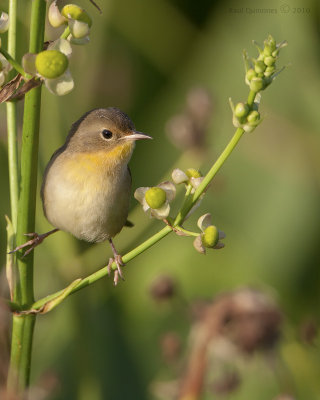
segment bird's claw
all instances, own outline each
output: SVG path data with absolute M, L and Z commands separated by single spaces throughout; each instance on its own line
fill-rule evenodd
M 15 253 L 16 252 L 29 246 L 31 247 L 25 251 L 22 257 L 26 256 L 27 255 L 37 246 L 42 243 L 46 236 L 45 234 L 41 235 L 38 234 L 34 232 L 35 233 L 28 233 L 23 235 L 33 238 L 32 239 L 23 244 L 16 247 L 16 248 L 9 252 L 9 254 Z
M 118 286 L 117 285 L 119 281 L 119 277 L 123 280 L 125 280 L 121 267 L 125 265 L 122 259 L 121 255 L 117 254 L 114 258 L 110 258 L 108 264 L 107 268 L 108 270 L 108 274 L 110 277 L 111 271 L 111 267 L 114 261 L 117 267 L 117 268 L 118 269 L 114 270 L 114 286 Z

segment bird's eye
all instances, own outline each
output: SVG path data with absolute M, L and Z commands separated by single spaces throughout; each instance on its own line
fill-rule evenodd
M 113 134 L 110 130 L 106 129 L 105 129 L 102 131 L 102 135 L 104 139 L 110 139 L 112 138 Z

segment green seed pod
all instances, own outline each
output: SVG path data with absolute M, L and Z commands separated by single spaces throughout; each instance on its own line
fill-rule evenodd
M 254 79 L 253 77 L 250 83 L 250 90 L 255 91 L 253 92 L 258 92 L 264 88 L 264 83 L 262 78 L 260 77 L 255 77 Z
M 269 35 L 267 39 L 267 41 L 270 47 L 274 50 L 276 47 L 276 42 L 272 35 Z
M 248 105 L 246 103 L 240 102 L 235 106 L 235 110 L 234 112 L 236 117 L 241 118 L 246 117 L 248 115 L 249 111 L 250 110 Z
M 186 174 L 189 178 L 193 177 L 194 178 L 198 178 L 202 176 L 200 172 L 198 170 L 191 168 L 189 169 L 187 169 Z
M 247 80 L 250 82 L 252 79 L 253 78 L 257 76 L 257 75 L 254 69 L 251 68 L 247 71 L 246 76 Z
M 272 51 L 273 53 L 276 49 L 276 43 L 274 39 L 270 34 L 267 39 L 264 42 L 265 48 L 264 46 L 264 51 L 263 51 L 265 56 L 269 56 L 272 55 Z
M 149 189 L 148 189 L 145 194 L 145 199 L 150 208 L 154 209 L 158 209 L 163 206 L 166 200 L 166 192 L 162 189 L 158 187 L 153 187 Z
M 204 247 L 211 248 L 217 245 L 217 244 L 219 240 L 219 232 L 217 228 L 215 226 L 211 225 L 206 228 L 202 236 L 202 243 Z
M 275 58 L 271 56 L 268 56 L 264 58 L 264 64 L 268 67 L 273 66 L 275 64 L 276 60 Z
M 255 111 L 251 111 L 247 118 L 248 123 L 253 126 L 255 126 L 260 119 L 260 115 L 258 111 L 254 110 Z
M 45 78 L 52 79 L 57 78 L 63 74 L 66 70 L 69 62 L 67 57 L 59 51 L 55 50 L 47 50 L 42 52 L 41 52 L 36 56 L 35 63 L 36 68 L 39 74 Z
M 271 67 L 267 67 L 265 73 L 264 71 L 264 75 L 267 77 L 270 77 L 275 71 L 275 66 L 269 66 Z
M 272 54 L 272 48 L 271 50 L 270 46 L 266 45 L 263 52 L 265 57 L 273 55 Z
M 87 23 L 90 28 L 92 24 L 92 20 L 86 11 L 77 5 L 71 4 L 66 4 L 62 9 L 61 14 L 66 18 L 67 18 L 71 17 L 72 19 Z
M 255 63 L 255 71 L 257 74 L 262 73 L 265 71 L 266 67 L 265 63 L 261 60 L 260 60 Z

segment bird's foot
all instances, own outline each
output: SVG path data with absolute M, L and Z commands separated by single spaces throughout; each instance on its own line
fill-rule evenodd
M 44 239 L 50 235 L 58 231 L 58 229 L 54 229 L 54 230 L 47 232 L 43 234 L 31 233 L 24 234 L 25 236 L 33 238 L 31 239 L 25 243 L 16 247 L 16 248 L 9 252 L 9 254 L 15 253 L 16 252 L 27 247 L 30 247 L 24 252 L 23 257 L 27 255 L 36 247 L 43 242 Z
M 114 258 L 110 258 L 108 264 L 107 268 L 108 270 L 108 274 L 110 277 L 111 271 L 111 267 L 114 262 L 116 263 L 117 269 L 114 270 L 114 286 L 118 286 L 117 285 L 119 281 L 119 277 L 123 280 L 125 280 L 121 267 L 125 265 L 123 262 L 121 255 L 117 254 L 115 254 Z

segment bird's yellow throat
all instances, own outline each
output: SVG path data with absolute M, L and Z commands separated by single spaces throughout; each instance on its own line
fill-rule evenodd
M 103 168 L 103 169 L 108 168 L 112 169 L 123 162 L 127 162 L 130 157 L 133 150 L 134 144 L 133 142 L 127 142 L 117 146 L 109 151 L 83 152 L 74 154 L 68 166 L 68 167 L 72 169 L 77 168 L 85 169 L 93 171 Z

